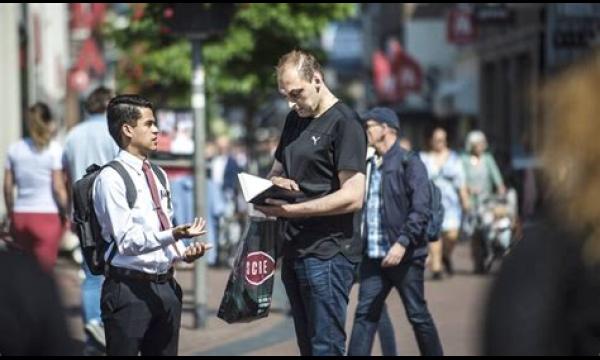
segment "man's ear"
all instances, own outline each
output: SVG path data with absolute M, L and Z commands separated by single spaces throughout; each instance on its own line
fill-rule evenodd
M 133 127 L 126 123 L 124 123 L 121 129 L 122 129 L 122 133 L 129 137 L 132 137 L 133 135 Z
M 133 134 L 134 130 L 132 126 L 126 123 L 124 123 L 121 128 L 121 135 L 124 139 L 125 140 L 131 140 L 131 137 L 132 139 L 134 135 Z

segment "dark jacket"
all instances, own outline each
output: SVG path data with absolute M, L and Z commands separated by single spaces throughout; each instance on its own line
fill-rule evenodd
M 407 152 L 396 143 L 383 157 L 383 162 L 381 166 L 382 178 L 382 225 L 387 233 L 387 237 L 392 244 L 395 240 L 406 248 L 406 253 L 402 261 L 424 256 L 428 253 L 427 242 L 424 235 L 427 222 L 428 205 L 430 200 L 427 169 L 418 156 L 414 155 L 410 156 L 405 169 L 403 165 L 403 160 Z
M 237 188 L 237 175 L 241 170 L 235 160 L 232 156 L 228 156 L 228 157 L 224 173 L 223 186 L 223 190 L 228 190 L 234 192 Z

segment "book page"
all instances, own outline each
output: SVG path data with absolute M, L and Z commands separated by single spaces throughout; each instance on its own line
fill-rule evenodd
M 249 202 L 255 197 L 273 185 L 271 181 L 266 179 L 242 172 L 238 174 L 238 179 L 240 183 L 243 195 L 246 202 Z

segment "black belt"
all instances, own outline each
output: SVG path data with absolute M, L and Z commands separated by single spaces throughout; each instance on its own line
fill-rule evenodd
M 140 271 L 129 269 L 117 267 L 110 266 L 108 272 L 107 277 L 123 280 L 136 280 L 153 282 L 158 283 L 164 283 L 170 281 L 173 277 L 174 272 L 174 268 L 172 266 L 167 273 L 161 274 L 151 274 Z

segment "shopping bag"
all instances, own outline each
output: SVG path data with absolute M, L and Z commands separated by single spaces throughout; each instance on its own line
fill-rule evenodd
M 278 242 L 282 241 L 281 235 L 282 221 L 265 218 L 250 218 L 246 231 L 241 241 L 239 242 L 232 269 L 218 312 L 218 317 L 229 323 L 248 322 L 268 316 L 271 304 L 275 270 L 278 248 Z

